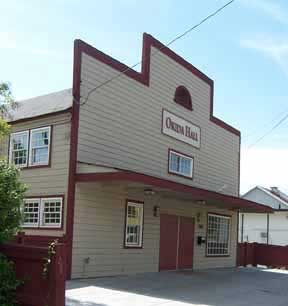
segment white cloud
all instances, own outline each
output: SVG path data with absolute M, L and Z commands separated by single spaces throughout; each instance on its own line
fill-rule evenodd
M 265 14 L 270 17 L 276 21 L 277 21 L 284 24 L 288 24 L 288 13 L 280 3 L 275 1 L 269 0 L 241 0 L 241 3 L 248 7 L 252 8 Z
M 245 148 L 242 148 L 241 153 L 241 194 L 258 185 L 266 187 L 276 186 L 280 188 L 283 192 L 288 192 L 288 164 L 287 160 L 288 156 L 288 149 L 280 149 L 258 148 L 253 148 L 249 149 Z
M 269 58 L 282 69 L 282 70 L 288 77 L 288 37 L 277 38 L 268 36 L 264 37 L 258 37 L 251 39 L 242 39 L 239 44 L 244 48 L 251 49 L 261 53 Z

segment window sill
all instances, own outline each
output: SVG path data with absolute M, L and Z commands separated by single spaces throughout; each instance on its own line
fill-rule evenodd
M 24 230 L 42 230 L 40 231 L 45 230 L 56 230 L 60 231 L 63 230 L 63 226 L 59 227 L 40 227 L 22 226 L 21 229 Z
M 143 246 L 130 246 L 124 245 L 124 249 L 143 249 Z
M 19 167 L 19 169 L 24 170 L 34 169 L 43 168 L 51 168 L 51 165 L 50 164 L 46 164 L 44 165 L 37 165 L 33 166 Z

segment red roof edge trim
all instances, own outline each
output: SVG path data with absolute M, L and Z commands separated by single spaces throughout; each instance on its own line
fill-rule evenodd
M 149 34 L 145 33 L 143 35 L 142 60 L 142 65 L 140 73 L 130 68 L 126 65 L 97 49 L 83 41 L 79 39 L 75 40 L 75 44 L 80 51 L 94 58 L 120 72 L 126 71 L 123 73 L 129 77 L 141 83 L 146 86 L 149 86 L 150 78 L 150 61 L 151 47 L 157 48 L 161 52 L 182 66 L 209 85 L 211 89 L 210 94 L 210 120 L 217 125 L 236 135 L 240 137 L 241 132 L 218 118 L 214 117 L 213 112 L 213 107 L 214 85 L 213 80 L 206 75 L 173 51 Z
M 190 193 L 194 199 L 209 200 L 216 200 L 221 201 L 228 205 L 230 208 L 241 209 L 241 208 L 246 209 L 257 212 L 273 213 L 273 209 L 267 206 L 260 204 L 247 200 L 233 196 L 221 194 L 216 192 L 198 188 L 182 184 L 164 179 L 151 176 L 144 174 L 127 171 L 119 171 L 121 172 L 105 173 L 98 173 L 76 174 L 76 182 L 106 181 L 111 181 L 115 180 L 120 181 L 131 181 L 138 182 L 151 185 L 157 187 L 169 189 L 178 192 Z

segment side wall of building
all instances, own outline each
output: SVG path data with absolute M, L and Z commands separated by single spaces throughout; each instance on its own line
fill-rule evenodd
M 51 230 L 41 229 L 23 229 L 27 235 L 54 236 L 61 236 L 65 233 L 66 223 L 65 218 L 67 211 L 67 197 L 68 175 L 70 144 L 70 135 L 71 113 L 54 116 L 51 116 L 40 119 L 34 119 L 13 125 L 12 126 L 12 132 L 18 132 L 31 129 L 48 126 L 52 126 L 51 149 L 51 163 L 50 167 L 32 168 L 22 169 L 20 177 L 22 182 L 26 184 L 28 188 L 26 193 L 26 197 L 60 196 L 64 195 L 64 206 L 63 211 L 64 213 L 63 222 L 64 220 L 63 229 L 55 229 Z M 2 141 L 0 148 L 0 156 L 8 157 L 9 143 L 9 139 L 7 138 Z
M 143 173 L 210 190 L 221 192 L 232 195 L 238 195 L 239 171 L 239 137 L 210 120 L 212 90 L 210 85 L 163 53 L 152 47 L 151 52 L 156 55 L 151 58 L 150 71 L 150 84 L 147 86 L 125 75 L 119 77 L 93 92 L 86 102 L 85 98 L 90 90 L 119 73 L 118 71 L 82 52 L 81 67 L 81 96 L 85 102 L 81 104 L 80 111 L 78 157 L 79 162 L 108 166 Z M 199 149 L 161 133 L 162 125 L 162 116 L 163 108 L 201 128 L 201 145 Z M 194 157 L 194 169 L 193 180 L 168 174 L 168 152 L 169 148 Z M 190 111 L 173 101 L 176 88 L 180 85 L 186 86 L 192 97 L 193 111 Z
M 157 195 L 153 197 L 143 195 L 143 189 L 141 192 L 128 190 L 122 186 L 115 184 L 108 184 L 78 183 L 76 190 L 75 215 L 72 266 L 72 278 L 79 278 L 114 275 L 142 272 L 157 272 L 159 268 L 160 217 L 154 217 L 153 212 L 154 205 L 159 205 L 162 213 L 195 218 L 197 213 L 201 213 L 200 223 L 195 222 L 194 257 L 194 269 L 200 269 L 220 267 L 234 267 L 236 263 L 237 229 L 237 214 L 232 211 L 206 207 L 200 207 L 190 201 L 183 201 Z M 230 248 L 231 252 L 229 257 L 205 257 L 206 251 L 205 245 L 197 246 L 197 235 L 206 236 L 206 224 L 208 212 L 218 213 L 232 216 L 231 223 L 231 243 Z M 144 218 L 143 249 L 124 249 L 125 208 L 127 199 L 139 201 L 144 201 Z
M 242 218 L 244 214 L 243 231 L 243 242 L 250 242 L 267 243 L 267 233 L 268 231 L 269 244 L 278 245 L 288 245 L 288 211 L 275 211 L 274 214 L 269 214 L 269 224 L 267 229 L 267 214 L 254 214 L 252 213 L 240 214 L 239 223 L 239 242 L 241 242 L 242 232 Z

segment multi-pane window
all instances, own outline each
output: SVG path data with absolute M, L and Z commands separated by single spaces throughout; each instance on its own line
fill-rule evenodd
M 46 128 L 42 128 L 31 130 L 30 139 L 29 165 L 33 166 L 36 165 L 45 165 L 49 163 L 49 155 L 50 133 L 50 127 L 44 127 Z
M 60 198 L 46 198 L 41 200 L 42 210 L 42 226 L 55 227 L 60 227 L 61 225 L 62 211 L 62 199 Z
M 23 206 L 23 227 L 35 227 L 42 228 L 40 227 L 47 228 L 60 228 L 62 224 L 62 211 L 63 201 L 62 197 L 49 197 L 45 198 L 41 198 L 25 199 Z
M 128 247 L 142 247 L 142 239 L 143 217 L 143 203 L 140 203 L 128 202 L 127 205 L 126 219 L 125 240 L 125 246 Z
M 193 158 L 177 152 L 170 150 L 169 153 L 169 172 L 187 177 L 192 178 L 193 174 Z
M 10 152 L 9 156 L 10 162 L 11 163 L 15 164 L 16 166 L 23 167 L 27 166 L 28 158 L 28 146 L 29 132 L 27 131 L 23 131 L 25 132 L 20 132 L 11 134 L 10 141 Z
M 51 126 L 45 127 L 22 132 L 12 133 L 10 139 L 10 144 L 9 161 L 19 167 L 36 166 L 49 165 L 50 146 L 51 130 Z
M 231 217 L 213 214 L 208 214 L 207 235 L 207 256 L 225 256 L 229 255 L 230 233 L 230 227 Z
M 40 199 L 26 199 L 24 200 L 23 209 L 23 225 L 25 226 L 34 227 L 38 227 L 39 223 L 40 202 Z

